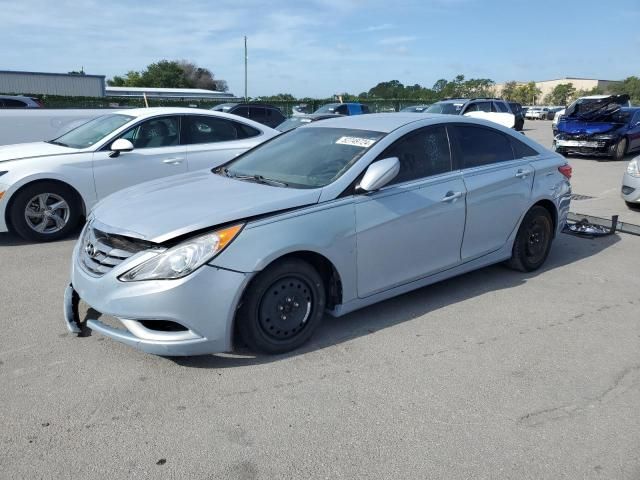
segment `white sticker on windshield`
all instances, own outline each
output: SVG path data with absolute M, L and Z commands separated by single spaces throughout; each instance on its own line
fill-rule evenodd
M 367 148 L 371 146 L 376 140 L 364 138 L 358 137 L 344 136 L 340 138 L 334 143 L 338 144 L 354 146 L 358 147 Z

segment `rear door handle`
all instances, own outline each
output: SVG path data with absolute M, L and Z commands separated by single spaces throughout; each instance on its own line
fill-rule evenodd
M 521 169 L 516 172 L 515 177 L 524 179 L 529 176 L 532 172 L 529 170 L 525 170 Z
M 444 202 L 451 202 L 463 196 L 462 192 L 456 192 L 450 191 L 439 201 Z
M 162 163 L 167 164 L 174 165 L 178 165 L 182 163 L 183 162 L 183 158 L 177 157 L 173 157 L 175 158 L 168 158 L 163 160 Z

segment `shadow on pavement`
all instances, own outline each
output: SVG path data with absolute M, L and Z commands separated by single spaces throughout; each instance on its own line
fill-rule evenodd
M 62 242 L 72 240 L 76 240 L 81 232 L 82 227 L 78 227 L 78 229 L 73 231 L 71 234 L 61 239 L 49 242 L 36 242 L 24 239 L 17 235 L 13 233 L 0 233 L 0 247 L 22 246 L 31 245 L 36 245 L 39 243 L 49 243 L 47 244 Z
M 179 365 L 194 368 L 227 368 L 269 363 L 318 350 L 357 338 L 414 319 L 452 304 L 482 295 L 488 292 L 516 287 L 525 283 L 531 278 L 597 254 L 620 241 L 619 235 L 614 235 L 593 239 L 587 239 L 561 234 L 555 241 L 545 266 L 535 273 L 524 273 L 513 271 L 501 265 L 494 265 L 398 296 L 339 318 L 334 318 L 327 315 L 309 343 L 297 350 L 284 355 L 271 356 L 265 355 L 256 356 L 239 348 L 234 355 L 209 355 L 194 357 L 174 357 L 170 359 Z

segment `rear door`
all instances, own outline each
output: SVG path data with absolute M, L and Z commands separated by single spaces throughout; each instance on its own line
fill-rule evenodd
M 99 151 L 95 152 L 93 158 L 95 184 L 98 198 L 102 198 L 118 190 L 147 181 L 187 172 L 185 145 L 181 144 L 180 133 L 180 116 L 170 116 L 156 117 L 143 121 L 122 134 L 119 138 L 124 138 L 130 140 L 134 146 L 134 151 L 124 152 L 114 158 L 110 156 L 109 144 Z
M 218 117 L 203 115 L 186 115 L 183 119 L 183 128 L 182 133 L 183 141 L 186 145 L 186 156 L 189 171 L 216 167 L 259 143 L 258 137 L 263 134 L 260 130 L 238 121 Z
M 396 156 L 400 161 L 400 173 L 391 183 L 380 190 L 369 194 L 355 196 L 357 247 L 357 280 L 359 297 L 365 297 L 410 282 L 453 266 L 460 262 L 460 251 L 465 221 L 464 184 L 460 172 L 453 172 L 446 129 L 442 126 L 421 128 L 401 138 L 383 152 L 378 159 Z
M 516 158 L 510 136 L 489 127 L 459 124 L 451 129 L 454 146 L 454 158 L 457 165 L 461 169 L 467 193 L 466 200 L 466 223 L 461 252 L 462 261 L 467 261 L 500 249 L 517 226 L 522 215 L 529 205 L 534 177 L 534 169 L 529 163 L 528 157 Z

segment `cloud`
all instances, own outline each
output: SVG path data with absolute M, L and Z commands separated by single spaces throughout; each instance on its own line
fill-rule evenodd
M 387 37 L 380 40 L 377 42 L 381 45 L 399 45 L 409 43 L 414 41 L 418 38 L 415 36 L 396 36 L 392 37 Z
M 362 30 L 362 31 L 367 32 L 374 32 L 388 30 L 392 29 L 395 27 L 391 24 L 387 23 L 384 24 L 374 25 L 369 26 Z

